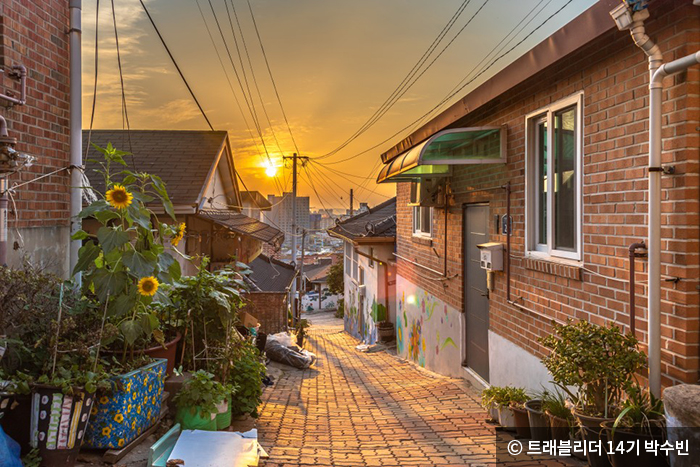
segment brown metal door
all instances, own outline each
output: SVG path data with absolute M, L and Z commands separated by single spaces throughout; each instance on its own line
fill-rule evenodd
M 466 333 L 466 365 L 488 382 L 489 378 L 488 334 L 489 324 L 489 302 L 486 275 L 486 271 L 480 267 L 480 254 L 477 245 L 488 242 L 488 227 L 489 209 L 487 205 L 470 205 L 465 208 L 464 215 L 464 274 Z

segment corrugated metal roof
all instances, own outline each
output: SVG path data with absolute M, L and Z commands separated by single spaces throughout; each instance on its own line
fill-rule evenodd
M 395 197 L 362 213 L 340 222 L 334 227 L 328 230 L 329 234 L 352 240 L 359 238 L 374 238 L 396 237 L 396 199 Z
M 270 244 L 281 244 L 284 239 L 284 234 L 278 229 L 258 220 L 233 211 L 223 210 L 201 210 L 197 215 L 204 219 L 213 221 L 235 232 L 249 236 Z

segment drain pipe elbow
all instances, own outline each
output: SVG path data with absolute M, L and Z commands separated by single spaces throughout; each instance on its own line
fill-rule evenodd
M 647 55 L 649 63 L 649 68 L 652 74 L 660 67 L 663 61 L 663 56 L 661 50 L 658 45 L 653 42 L 646 33 L 644 25 L 643 19 L 637 19 L 633 21 L 630 31 L 631 36 L 635 44 Z
M 0 138 L 7 138 L 9 137 L 6 119 L 2 116 L 0 116 Z

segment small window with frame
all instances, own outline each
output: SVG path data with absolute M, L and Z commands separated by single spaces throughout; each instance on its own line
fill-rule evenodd
M 432 237 L 432 231 L 433 209 L 432 207 L 420 206 L 413 206 L 413 234 L 416 236 L 426 237 L 428 238 Z

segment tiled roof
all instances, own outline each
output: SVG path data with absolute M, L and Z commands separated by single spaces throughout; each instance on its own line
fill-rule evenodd
M 296 274 L 293 266 L 289 264 L 261 254 L 248 265 L 253 272 L 247 278 L 249 283 L 257 290 L 267 292 L 284 292 L 291 284 Z
M 395 197 L 370 209 L 343 221 L 327 231 L 332 235 L 352 240 L 359 238 L 386 237 L 396 237 L 396 199 Z
M 282 243 L 284 239 L 284 234 L 280 230 L 265 223 L 242 214 L 227 210 L 201 210 L 197 215 L 205 219 L 213 221 L 229 229 L 238 233 L 250 236 L 264 242 L 272 244 Z
M 227 138 L 227 131 L 182 131 L 160 130 L 132 130 L 128 133 L 123 130 L 92 130 L 90 138 L 91 142 L 103 147 L 110 143 L 120 150 L 133 152 L 133 163 L 131 156 L 124 156 L 131 170 L 150 173 L 159 176 L 164 181 L 171 200 L 175 205 L 194 205 L 199 203 L 201 194 L 209 173 Z M 89 159 L 102 160 L 102 155 L 90 144 L 86 162 L 86 173 L 93 187 L 99 191 L 104 192 L 104 180 L 93 171 L 99 167 L 96 163 L 87 161 Z M 83 130 L 83 147 L 86 148 L 89 130 Z
M 304 265 L 304 276 L 310 281 L 317 281 L 325 278 L 328 274 L 332 265 L 332 258 L 321 258 L 318 260 L 318 264 L 314 264 Z

